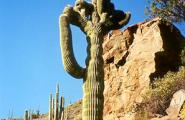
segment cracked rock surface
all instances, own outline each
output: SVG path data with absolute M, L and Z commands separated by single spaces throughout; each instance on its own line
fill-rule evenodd
M 177 29 L 172 25 L 160 19 L 156 19 L 135 25 L 128 28 L 123 32 L 118 30 L 114 31 L 108 35 L 105 39 L 103 44 L 104 50 L 103 56 L 105 63 L 104 67 L 105 75 L 105 87 L 104 94 L 105 98 L 104 105 L 104 120 L 133 120 L 135 116 L 135 110 L 138 104 L 142 103 L 143 99 L 142 95 L 144 94 L 152 81 L 155 77 L 163 76 L 166 72 L 171 71 L 176 71 L 178 67 L 179 59 L 179 50 L 181 43 L 182 37 Z

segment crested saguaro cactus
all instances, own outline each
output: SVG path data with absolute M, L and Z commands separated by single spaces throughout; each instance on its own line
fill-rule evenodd
M 83 97 L 82 120 L 102 120 L 103 110 L 103 105 L 104 99 L 103 95 L 104 85 L 104 78 L 103 61 L 102 54 L 103 50 L 102 46 L 103 40 L 104 35 L 111 31 L 115 29 L 119 29 L 128 23 L 130 17 L 130 13 L 125 13 L 119 10 L 115 10 L 113 3 L 110 2 L 110 0 L 92 0 L 91 4 L 84 0 L 77 0 L 74 7 L 68 6 L 66 7 L 60 17 L 60 23 L 61 43 L 62 57 L 65 70 L 71 75 L 76 78 L 83 78 L 83 89 L 84 93 Z M 82 68 L 77 62 L 74 56 L 72 45 L 72 38 L 70 24 L 74 25 L 80 28 L 82 32 L 86 35 L 88 45 L 87 49 L 86 68 Z

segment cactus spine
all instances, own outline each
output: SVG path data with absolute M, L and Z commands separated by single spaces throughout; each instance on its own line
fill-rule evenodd
M 59 83 L 56 88 L 56 95 L 54 99 L 51 93 L 50 95 L 49 102 L 49 114 L 48 119 L 51 120 L 62 120 L 66 119 L 64 117 L 64 97 L 61 97 L 60 99 L 60 103 L 59 100 Z
M 102 54 L 103 50 L 102 46 L 103 40 L 103 36 L 113 29 L 118 29 L 122 27 L 127 24 L 130 18 L 130 13 L 125 13 L 119 10 L 115 10 L 113 4 L 108 0 L 92 0 L 92 3 L 89 3 L 84 0 L 76 0 L 75 7 L 67 6 L 60 17 L 60 33 L 62 57 L 65 70 L 71 75 L 76 78 L 83 78 L 83 90 L 84 94 L 83 97 L 82 120 L 103 120 L 103 107 L 104 99 L 103 95 L 104 85 L 104 76 L 103 61 Z M 72 44 L 72 38 L 70 24 L 72 24 L 80 28 L 86 36 L 88 45 L 87 49 L 86 68 L 82 68 L 77 62 L 74 56 Z

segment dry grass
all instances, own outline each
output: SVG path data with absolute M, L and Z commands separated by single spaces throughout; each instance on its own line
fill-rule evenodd
M 147 100 L 147 111 L 151 114 L 159 114 L 164 115 L 165 113 L 165 111 L 169 105 L 172 97 L 175 92 L 181 89 L 185 89 L 185 67 L 181 67 L 178 72 L 169 72 L 162 78 L 160 78 L 156 79 L 152 86 L 148 92 L 146 96 Z

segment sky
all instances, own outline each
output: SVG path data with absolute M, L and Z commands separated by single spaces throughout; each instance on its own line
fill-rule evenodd
M 82 98 L 82 80 L 76 80 L 64 71 L 62 63 L 59 39 L 59 16 L 67 4 L 73 5 L 76 0 L 0 0 L 0 118 L 8 118 L 10 111 L 13 111 L 13 116 L 18 117 L 23 116 L 25 110 L 38 110 L 42 113 L 47 113 L 49 104 L 49 93 L 55 93 L 56 84 L 60 83 L 60 95 L 64 96 L 66 105 L 74 102 Z M 146 4 L 146 0 L 112 0 L 117 9 L 132 12 L 132 17 L 129 23 L 125 28 L 138 22 L 144 21 L 147 17 L 144 13 L 144 11 Z M 76 27 L 72 26 L 73 43 L 75 56 L 81 66 L 85 66 L 86 50 L 86 45 L 85 35 Z

